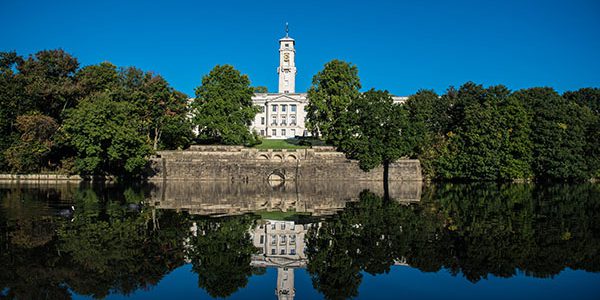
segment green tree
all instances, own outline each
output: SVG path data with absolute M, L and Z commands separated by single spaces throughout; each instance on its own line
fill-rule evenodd
M 141 176 L 147 164 L 147 158 L 152 151 L 139 131 L 140 125 L 134 116 L 134 108 L 130 103 L 114 101 L 105 93 L 93 95 L 85 99 L 74 109 L 67 111 L 62 130 L 64 134 L 64 139 L 77 150 L 76 168 L 81 174 L 104 175 L 133 176 Z
M 255 86 L 254 89 L 254 93 L 268 93 L 268 88 L 265 86 Z
M 14 52 L 0 52 L 0 170 L 7 170 L 8 166 L 4 156 L 5 151 L 15 143 L 17 142 L 19 138 L 15 124 L 16 117 L 25 113 L 31 109 L 31 103 L 27 97 L 24 97 L 24 84 L 22 79 L 15 70 L 18 65 L 22 64 L 23 58 L 19 56 Z
M 48 156 L 53 145 L 53 136 L 58 128 L 58 125 L 53 118 L 39 114 L 18 116 L 16 121 L 17 127 L 21 135 L 19 141 L 15 143 L 5 151 L 5 156 L 8 164 L 11 168 L 11 172 L 21 173 L 34 172 L 39 172 L 43 166 L 48 167 Z
M 191 122 L 189 121 L 188 96 L 173 89 L 163 77 L 134 67 L 128 67 L 119 69 L 118 77 L 119 84 L 117 88 L 112 90 L 113 98 L 133 104 L 141 126 L 140 131 L 145 134 L 149 144 L 151 144 L 154 150 L 183 148 L 189 145 L 193 135 Z
M 512 98 L 509 90 L 503 86 L 491 86 L 486 89 L 479 85 L 469 82 L 459 88 L 451 113 L 452 123 L 448 129 L 448 142 L 435 162 L 437 176 L 447 179 L 490 180 L 505 180 L 530 177 L 531 144 L 529 139 L 530 129 L 530 120 L 526 110 L 518 99 Z
M 360 96 L 359 90 L 361 86 L 360 80 L 358 76 L 358 70 L 355 65 L 336 59 L 325 64 L 324 69 L 318 72 L 312 79 L 312 85 L 308 91 L 309 104 L 305 108 L 307 112 L 306 121 L 306 128 L 316 136 L 320 134 L 326 141 L 335 145 L 346 135 L 344 128 L 345 124 L 340 121 L 349 104 Z
M 67 109 L 76 106 L 78 98 L 78 88 L 74 78 L 79 65 L 78 60 L 60 48 L 56 50 L 43 50 L 30 57 L 17 66 L 18 71 L 25 85 L 25 96 L 30 98 L 36 109 L 43 114 L 51 117 L 58 121 L 62 120 L 61 114 Z
M 415 95 L 411 95 L 406 102 L 405 105 L 409 113 L 409 121 L 413 129 L 412 132 L 415 144 L 411 154 L 419 158 L 426 177 L 435 177 L 435 171 L 431 163 L 437 158 L 437 148 L 443 147 L 445 139 L 445 134 L 450 120 L 449 111 L 451 106 L 448 95 L 440 97 L 432 90 L 419 90 Z
M 116 66 L 109 62 L 103 62 L 97 65 L 92 65 L 81 68 L 75 75 L 75 79 L 82 95 L 87 96 L 96 92 L 102 92 L 115 89 L 119 82 L 119 74 Z
M 194 117 L 193 122 L 198 128 L 200 139 L 205 141 L 233 145 L 248 145 L 256 142 L 256 136 L 251 133 L 248 128 L 258 110 L 252 103 L 253 89 L 250 85 L 249 77 L 242 74 L 230 65 L 216 65 L 207 76 L 202 77 L 202 84 L 196 88 L 196 98 L 192 104 Z
M 585 153 L 592 176 L 600 179 L 600 88 L 583 88 L 576 91 L 570 91 L 565 93 L 563 97 L 568 100 L 590 109 L 594 115 L 588 123 L 586 135 L 587 139 Z
M 576 102 L 578 104 L 582 106 L 586 106 L 596 114 L 600 114 L 600 88 L 582 88 L 575 91 L 568 91 L 563 94 L 564 98 L 570 101 Z
M 532 118 L 532 127 L 531 140 L 533 144 L 533 161 L 532 166 L 535 176 L 538 180 L 583 180 L 589 178 L 591 172 L 586 159 L 586 130 L 593 118 L 589 109 L 584 109 L 576 103 L 565 100 L 551 88 L 531 88 L 515 92 L 515 97 L 524 104 Z
M 341 139 L 339 149 L 343 151 L 349 159 L 357 159 L 362 170 L 367 171 L 383 164 L 384 168 L 384 185 L 388 180 L 388 172 L 389 164 L 404 156 L 408 155 L 414 146 L 414 141 L 408 121 L 408 112 L 405 107 L 399 104 L 394 104 L 393 100 L 387 91 L 379 91 L 371 89 L 350 103 L 347 112 L 339 119 L 346 128 L 346 133 Z

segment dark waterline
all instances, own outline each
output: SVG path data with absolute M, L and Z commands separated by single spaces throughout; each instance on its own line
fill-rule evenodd
M 600 292 L 600 186 L 591 184 L 546 186 L 477 184 L 449 184 L 423 187 L 417 183 L 395 183 L 390 186 L 390 202 L 382 199 L 382 185 L 367 183 L 285 183 L 281 185 L 212 183 L 167 182 L 148 186 L 128 187 L 61 185 L 0 185 L 0 296 L 21 299 L 99 298 L 120 299 L 176 298 L 189 299 L 224 297 L 234 299 L 277 299 L 276 294 L 302 299 L 341 299 L 349 297 L 368 299 L 424 298 L 469 299 L 541 298 L 552 299 L 596 299 Z

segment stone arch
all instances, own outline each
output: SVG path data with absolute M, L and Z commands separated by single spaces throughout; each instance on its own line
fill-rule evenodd
M 258 157 L 259 160 L 267 160 L 270 158 L 265 154 L 260 154 Z
M 273 155 L 272 159 L 276 161 L 282 161 L 283 159 L 283 158 L 280 154 L 277 154 Z
M 293 154 L 289 154 L 286 158 L 287 161 L 293 161 L 297 160 L 297 157 Z
M 285 181 L 285 176 L 282 172 L 278 170 L 274 170 L 268 177 L 267 180 L 271 183 L 275 182 L 276 183 Z

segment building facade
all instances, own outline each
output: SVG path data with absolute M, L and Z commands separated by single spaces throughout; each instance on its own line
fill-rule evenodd
M 279 40 L 279 66 L 277 69 L 279 79 L 278 89 L 278 93 L 256 93 L 252 99 L 254 104 L 259 107 L 260 111 L 255 118 L 250 128 L 263 137 L 278 139 L 283 139 L 309 135 L 305 128 L 305 122 L 306 114 L 305 107 L 308 102 L 306 93 L 295 93 L 295 86 L 296 71 L 295 58 L 295 40 L 289 36 L 286 27 L 286 36 Z
M 278 93 L 257 93 L 253 96 L 252 101 L 260 109 L 251 125 L 251 129 L 261 136 L 266 138 L 275 139 L 284 139 L 310 135 L 305 126 L 306 113 L 305 107 L 308 103 L 307 93 L 297 93 L 295 90 L 295 80 L 297 71 L 295 63 L 296 52 L 294 39 L 290 37 L 286 27 L 286 36 L 279 40 L 279 67 L 276 69 L 279 77 Z M 401 97 L 393 96 L 394 103 L 402 103 L 406 101 L 407 97 Z

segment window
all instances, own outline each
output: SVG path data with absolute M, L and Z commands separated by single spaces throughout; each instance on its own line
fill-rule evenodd
M 280 244 L 285 245 L 286 243 L 286 235 L 280 235 Z
M 286 136 L 286 129 L 282 129 L 281 131 L 281 135 L 284 136 Z
M 281 249 L 280 253 L 281 255 L 285 255 L 285 249 Z
M 289 43 L 285 43 L 285 47 L 289 47 Z
M 271 238 L 271 245 L 276 245 L 277 240 L 277 236 L 276 235 L 272 235 Z
M 265 125 L 265 117 L 261 117 L 261 125 Z
M 271 229 L 274 230 L 276 229 L 276 224 L 272 223 L 274 224 L 271 224 Z
M 265 130 L 260 130 L 260 134 L 261 136 L 265 136 Z
M 296 238 L 296 236 L 295 235 L 291 235 L 289 236 L 290 240 L 290 244 L 293 244 L 291 245 L 295 244 Z
M 271 254 L 274 255 L 276 254 L 276 249 L 272 248 L 274 249 L 271 249 Z
M 277 125 L 277 116 L 275 115 L 272 116 L 272 121 L 271 125 Z
M 290 125 L 295 126 L 296 124 L 296 115 L 290 115 Z
M 295 129 L 291 129 L 291 135 L 295 137 L 296 135 Z
M 264 235 L 261 235 L 260 238 L 260 244 L 264 244 Z
M 296 106 L 297 105 L 293 104 L 291 105 L 290 106 L 290 111 L 292 112 L 296 112 Z
M 281 105 L 281 112 L 286 112 L 287 108 L 287 105 Z
M 272 136 L 276 136 L 276 129 L 272 129 Z M 274 224 L 273 227 L 275 226 Z
M 272 112 L 277 112 L 277 105 L 272 105 Z
M 286 115 L 282 115 L 281 118 L 281 125 L 287 125 L 287 117 Z
M 295 255 L 296 253 L 296 252 L 295 248 L 291 248 L 293 249 L 290 249 L 290 253 L 291 255 Z
M 260 110 L 259 108 L 260 113 L 264 113 L 265 111 L 265 107 L 264 106 L 260 106 Z
M 282 223 L 280 227 L 282 229 L 280 230 L 285 230 L 285 223 Z

